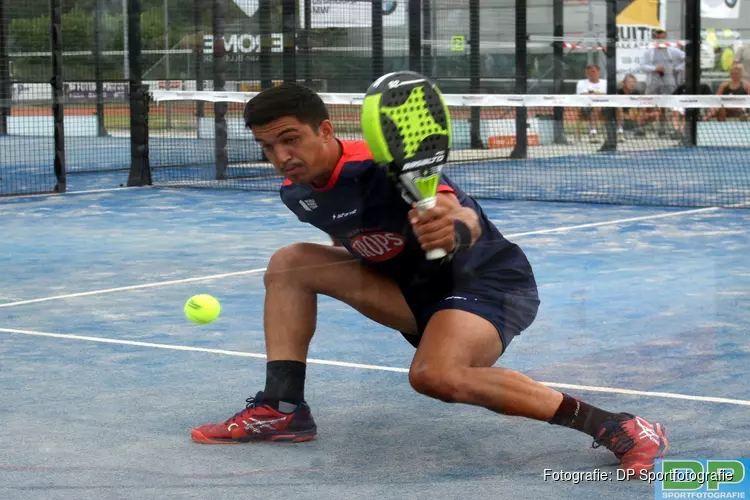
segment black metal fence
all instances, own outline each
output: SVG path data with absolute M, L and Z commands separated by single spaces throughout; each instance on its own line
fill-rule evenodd
M 623 3 L 615 0 L 568 2 L 561 0 L 470 0 L 462 4 L 445 0 L 364 1 L 318 0 L 73 0 L 28 0 L 22 3 L 0 3 L 0 137 L 6 150 L 15 143 L 20 154 L 32 154 L 26 143 L 14 142 L 13 117 L 43 117 L 52 123 L 51 142 L 40 140 L 32 144 L 38 155 L 49 158 L 50 169 L 38 172 L 54 181 L 24 182 L 0 189 L 0 193 L 66 191 L 66 175 L 111 169 L 128 172 L 127 185 L 146 185 L 152 181 L 148 141 L 151 130 L 180 128 L 180 124 L 167 105 L 165 114 L 149 117 L 149 91 L 156 89 L 258 91 L 285 81 L 298 81 L 323 92 L 363 92 L 376 77 L 393 70 L 412 69 L 432 77 L 446 93 L 481 94 L 570 94 L 593 56 L 602 64 L 603 75 L 609 75 L 607 92 L 614 95 L 621 75 L 618 71 L 619 30 L 616 19 Z M 686 0 L 674 39 L 680 38 L 689 61 L 699 62 L 703 40 L 699 0 Z M 76 148 L 87 148 L 86 140 L 73 140 L 88 134 L 101 138 L 121 137 L 129 142 L 129 157 L 112 162 L 110 151 L 76 156 Z M 227 164 L 226 104 L 216 103 L 212 108 L 216 136 L 215 159 L 219 176 Z M 525 158 L 528 150 L 526 109 L 516 111 L 516 142 L 511 158 Z M 596 21 L 583 30 L 569 27 L 581 21 L 568 15 L 572 4 L 589 5 L 596 3 Z M 685 77 L 688 93 L 697 94 L 702 81 L 701 64 L 690 64 Z M 615 108 L 608 108 L 605 151 L 616 148 Z M 480 148 L 480 108 L 471 108 L 471 143 Z M 66 124 L 66 116 L 84 116 L 96 131 L 83 133 Z M 0 178 L 7 178 L 16 165 L 6 157 L 0 158 Z M 555 108 L 556 140 L 563 143 L 562 108 Z M 695 144 L 697 117 L 692 109 L 688 114 L 690 144 Z M 197 103 L 196 118 L 204 116 L 203 103 Z

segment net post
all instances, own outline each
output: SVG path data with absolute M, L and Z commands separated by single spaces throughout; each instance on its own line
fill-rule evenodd
M 296 82 L 296 24 L 297 20 L 296 9 L 296 0 L 282 0 L 282 16 L 283 56 L 283 78 L 284 82 Z
M 194 68 L 195 74 L 196 90 L 200 91 L 204 90 L 203 66 L 204 52 L 205 48 L 204 39 L 203 12 L 203 4 L 202 0 L 194 0 L 194 22 L 196 34 L 196 40 L 194 46 L 195 55 Z M 204 103 L 200 100 L 196 102 L 196 129 L 197 137 L 200 138 L 200 122 L 204 115 Z
M 685 9 L 685 38 L 687 42 L 685 75 L 686 93 L 690 95 L 697 95 L 699 91 L 701 75 L 700 60 L 701 28 L 701 13 L 700 0 L 686 0 Z M 685 145 L 697 146 L 697 132 L 699 117 L 699 109 L 694 107 L 685 109 Z
M 303 59 L 303 76 L 305 85 L 311 88 L 313 84 L 311 60 L 312 55 L 311 46 L 311 34 L 312 12 L 311 5 L 313 0 L 304 0 L 303 9 L 303 35 L 301 41 L 301 51 Z
M 259 61 L 261 80 L 261 89 L 264 90 L 273 87 L 272 76 L 271 48 L 271 0 L 259 0 L 257 13 L 258 17 L 260 36 L 260 50 Z
M 469 9 L 470 29 L 469 38 L 470 60 L 469 69 L 470 73 L 469 78 L 469 91 L 472 95 L 481 93 L 480 66 L 480 0 L 469 0 Z M 472 149 L 482 149 L 482 143 L 480 121 L 481 108 L 473 106 L 470 109 L 470 143 Z
M 421 0 L 408 0 L 408 33 L 409 55 L 409 70 L 422 73 L 421 45 L 421 31 L 422 27 L 421 6 Z
M 557 95 L 564 94 L 564 52 L 563 48 L 564 26 L 564 11 L 563 4 L 564 0 L 553 0 L 553 36 L 555 40 L 553 44 L 553 93 Z M 553 131 L 555 144 L 567 144 L 568 142 L 564 134 L 564 108 L 559 106 L 553 107 Z
M 62 51 L 62 0 L 50 0 L 50 36 L 52 77 L 50 82 L 52 86 L 52 108 L 54 128 L 54 171 L 57 182 L 54 191 L 61 193 L 66 191 L 65 139 L 64 132 L 63 76 L 62 71 L 63 60 Z
M 6 15 L 6 8 L 7 2 L 0 2 L 0 135 L 4 135 L 8 134 L 8 123 L 11 107 L 11 99 L 12 95 L 10 73 L 8 47 L 8 23 Z
M 148 146 L 148 88 L 142 84 L 141 50 L 141 17 L 142 9 L 141 0 L 127 0 L 128 64 L 130 115 L 131 150 L 131 166 L 127 186 L 143 186 L 152 184 Z
M 94 19 L 94 34 L 93 47 L 96 93 L 97 136 L 103 137 L 108 135 L 105 127 L 104 114 L 104 95 L 102 57 L 103 10 L 103 0 L 96 0 L 95 4 Z
M 527 16 L 527 0 L 515 0 L 515 77 L 515 94 L 527 94 L 528 81 L 527 70 L 527 43 L 528 39 Z M 510 156 L 512 158 L 527 158 L 528 147 L 527 138 L 527 107 L 515 107 L 515 113 L 516 135 L 515 146 Z
M 615 95 L 617 92 L 617 55 L 616 51 L 617 47 L 618 34 L 616 21 L 617 13 L 617 2 L 614 0 L 607 0 L 606 7 L 606 23 L 607 43 L 606 56 L 607 95 Z M 606 134 L 604 143 L 600 149 L 602 151 L 615 151 L 617 148 L 617 129 L 616 114 L 617 108 L 613 107 L 608 107 L 604 110 Z
M 372 0 L 372 24 L 371 28 L 372 48 L 371 47 L 372 55 L 372 80 L 374 81 L 384 74 L 384 43 L 383 20 L 383 0 Z
M 224 39 L 225 32 L 226 0 L 213 0 L 213 30 L 214 42 L 213 65 L 213 87 L 215 91 L 224 91 L 226 83 L 226 66 L 225 62 L 226 50 Z M 214 102 L 215 156 L 216 171 L 215 175 L 217 180 L 226 180 L 228 162 L 227 141 L 228 137 L 226 117 L 227 102 Z

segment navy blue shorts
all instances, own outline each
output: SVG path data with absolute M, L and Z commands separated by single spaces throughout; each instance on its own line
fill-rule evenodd
M 472 313 L 485 319 L 495 326 L 503 344 L 503 353 L 507 349 L 513 338 L 529 327 L 536 317 L 540 302 L 534 277 L 527 275 L 520 281 L 516 275 L 509 278 L 507 270 L 488 270 L 476 273 L 471 279 L 454 282 L 447 286 L 433 283 L 429 286 L 401 288 L 405 298 L 416 319 L 419 335 L 402 334 L 414 347 L 418 347 L 421 336 L 431 318 L 438 310 L 455 309 Z

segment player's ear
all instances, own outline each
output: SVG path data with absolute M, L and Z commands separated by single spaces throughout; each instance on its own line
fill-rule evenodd
M 318 134 L 322 136 L 325 140 L 334 139 L 334 128 L 332 122 L 329 120 L 324 120 L 320 125 L 318 129 Z

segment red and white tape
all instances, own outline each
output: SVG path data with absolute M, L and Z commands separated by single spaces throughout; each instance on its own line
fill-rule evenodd
M 661 42 L 657 43 L 649 42 L 618 42 L 617 45 L 620 48 L 660 48 L 675 47 L 682 48 L 686 46 L 688 42 L 682 41 L 676 41 L 674 42 Z M 585 45 L 566 42 L 562 43 L 563 48 L 575 50 L 596 51 L 606 51 L 607 47 L 602 45 L 596 46 Z

